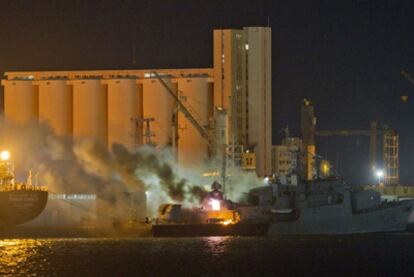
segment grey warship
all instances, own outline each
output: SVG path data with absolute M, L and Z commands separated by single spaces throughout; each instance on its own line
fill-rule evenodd
M 239 207 L 238 211 L 240 215 L 241 222 L 266 222 L 270 225 L 266 235 L 291 234 L 344 234 L 403 231 L 413 229 L 413 212 L 414 200 L 400 200 L 390 201 L 382 200 L 380 193 L 372 189 L 366 189 L 364 187 L 348 185 L 342 178 L 331 176 L 329 171 L 330 165 L 327 160 L 320 160 L 319 173 L 316 165 L 317 159 L 315 139 L 316 129 L 316 119 L 312 102 L 304 98 L 301 110 L 301 128 L 302 138 L 290 138 L 288 128 L 283 145 L 291 158 L 289 170 L 277 177 L 275 181 L 266 186 L 254 189 L 249 192 L 250 205 Z
M 270 181 L 268 177 L 264 178 L 266 184 L 253 189 L 246 193 L 244 198 L 228 205 L 227 209 L 209 212 L 208 207 L 202 212 L 193 211 L 192 214 L 205 214 L 201 221 L 191 222 L 180 217 L 181 208 L 176 205 L 175 209 L 162 209 L 160 223 L 153 225 L 153 235 L 158 236 L 214 236 L 229 235 L 252 236 L 265 235 L 270 236 L 281 235 L 328 235 L 412 231 L 414 214 L 414 200 L 399 200 L 389 201 L 381 199 L 381 194 L 373 189 L 348 184 L 341 178 L 330 174 L 330 163 L 316 153 L 315 133 L 316 119 L 312 102 L 305 99 L 302 106 L 301 115 L 301 138 L 290 137 L 288 127 L 285 132 L 286 137 L 282 143 L 275 148 L 274 159 L 274 164 L 280 164 L 282 169 L 273 175 Z M 229 225 L 224 224 L 229 218 L 228 214 L 236 214 L 237 220 L 231 220 Z M 226 202 L 225 198 L 217 200 Z
M 381 195 L 374 190 L 348 186 L 344 181 L 338 178 L 332 177 L 327 179 L 323 179 L 285 185 L 275 184 L 251 190 L 249 194 L 255 205 L 239 207 L 238 211 L 242 222 L 254 224 L 260 222 L 265 222 L 269 224 L 266 235 L 293 234 L 345 234 L 406 231 L 410 225 L 414 204 L 414 200 L 407 200 L 387 202 L 381 200 Z

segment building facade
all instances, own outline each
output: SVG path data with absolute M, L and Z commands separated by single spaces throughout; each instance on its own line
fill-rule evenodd
M 240 145 L 249 150 L 253 150 L 256 155 L 256 170 L 259 176 L 268 176 L 272 174 L 271 155 L 272 150 L 271 95 L 271 29 L 267 27 L 246 27 L 241 30 L 230 29 L 226 30 L 214 30 L 214 102 L 216 107 L 221 107 L 228 110 L 229 145 Z
M 272 171 L 275 176 L 279 178 L 289 176 L 287 175 L 297 174 L 298 167 L 300 166 L 301 153 L 302 149 L 302 141 L 298 138 L 293 137 L 289 137 L 284 139 L 281 145 L 276 145 L 272 146 Z
M 249 27 L 238 30 L 214 30 L 214 68 L 136 70 L 41 71 L 21 72 L 7 72 L 2 82 L 4 89 L 4 113 L 5 119 L 21 124 L 34 120 L 46 121 L 57 135 L 70 136 L 77 138 L 93 138 L 110 148 L 113 143 L 120 143 L 132 149 L 142 144 L 149 143 L 159 148 L 171 147 L 180 165 L 187 166 L 199 166 L 212 157 L 207 142 L 179 108 L 175 100 L 155 76 L 154 72 L 160 75 L 171 90 L 190 111 L 201 127 L 208 129 L 218 110 L 226 111 L 224 127 L 226 134 L 224 143 L 231 149 L 253 150 L 256 155 L 256 171 L 259 176 L 271 176 L 271 29 L 266 27 Z

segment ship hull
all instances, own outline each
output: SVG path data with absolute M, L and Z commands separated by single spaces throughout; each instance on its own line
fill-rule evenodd
M 30 221 L 37 217 L 44 209 L 46 205 L 48 197 L 48 191 L 24 190 L 14 190 L 10 191 L 0 191 L 0 228 L 10 227 L 22 224 Z
M 156 237 L 184 237 L 207 236 L 264 236 L 287 235 L 331 235 L 388 232 L 401 232 L 406 231 L 410 226 L 410 219 L 413 215 L 414 200 L 400 202 L 396 205 L 376 210 L 358 213 L 352 213 L 350 209 L 341 205 L 335 206 L 319 207 L 316 209 L 303 209 L 299 216 L 295 216 L 293 220 L 281 220 L 280 216 L 275 216 L 273 220 L 268 218 L 261 223 L 251 223 L 243 222 L 236 224 L 226 226 L 221 224 L 157 224 L 152 226 L 152 234 Z
M 309 209 L 304 213 L 299 216 L 297 220 L 285 222 L 271 222 L 268 230 L 267 235 L 294 234 L 313 234 L 324 235 L 347 234 L 368 233 L 391 232 L 399 232 L 406 231 L 409 224 L 412 211 L 414 205 L 414 201 L 403 201 L 397 205 L 381 209 L 361 213 L 341 212 L 349 210 L 342 207 L 320 207 L 314 210 Z

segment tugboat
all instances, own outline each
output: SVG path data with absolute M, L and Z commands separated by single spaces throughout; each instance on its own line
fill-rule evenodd
M 31 181 L 31 172 L 26 183 L 15 183 L 14 163 L 9 160 L 11 154 L 7 151 L 2 151 L 0 154 L 0 228 L 7 228 L 22 224 L 30 221 L 37 217 L 45 208 L 48 198 L 48 192 L 46 187 L 33 185 Z
M 240 215 L 236 209 L 236 204 L 223 198 L 222 185 L 215 181 L 211 187 L 212 191 L 208 193 L 200 207 L 184 208 L 179 204 L 165 204 L 160 206 L 158 213 L 158 217 L 152 227 L 152 234 L 156 237 L 183 237 L 206 236 L 261 236 L 265 235 L 268 229 L 268 223 L 264 222 L 254 223 L 245 223 L 240 221 Z

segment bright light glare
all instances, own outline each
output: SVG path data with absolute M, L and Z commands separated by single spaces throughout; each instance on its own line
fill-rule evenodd
M 206 172 L 202 173 L 202 176 L 205 177 L 219 176 L 219 172 L 217 171 L 213 172 Z
M 2 161 L 6 161 L 9 160 L 10 156 L 10 152 L 6 150 L 4 150 L 0 153 L 0 157 Z
M 383 177 L 383 173 L 384 174 L 382 170 L 378 170 L 377 172 L 376 170 L 376 176 L 379 178 Z
M 221 210 L 220 209 L 220 201 L 215 199 L 211 199 L 211 204 L 212 210 L 217 211 Z

